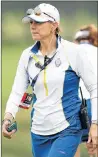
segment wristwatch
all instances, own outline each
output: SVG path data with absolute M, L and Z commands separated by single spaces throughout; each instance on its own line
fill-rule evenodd
M 5 118 L 2 122 L 2 126 L 5 121 L 9 121 L 11 125 L 11 121 L 12 120 L 8 119 Z

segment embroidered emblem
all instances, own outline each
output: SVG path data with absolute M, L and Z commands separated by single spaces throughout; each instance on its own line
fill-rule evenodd
M 61 61 L 60 58 L 57 58 L 57 60 L 55 62 L 56 67 L 59 67 L 61 65 Z

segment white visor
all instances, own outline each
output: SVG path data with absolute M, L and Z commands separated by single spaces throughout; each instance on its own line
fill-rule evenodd
M 75 40 L 79 38 L 87 38 L 89 36 L 90 32 L 85 30 L 77 32 L 74 38 Z
M 55 21 L 52 17 L 48 17 L 50 16 L 43 14 L 45 13 L 41 13 L 41 15 L 35 15 L 34 13 L 30 15 L 23 18 L 22 21 L 24 23 L 28 23 L 34 20 L 34 21 L 41 22 L 45 22 L 50 21 L 54 22 Z
M 59 25 L 60 19 L 60 15 L 57 9 L 58 8 L 56 8 L 53 6 L 49 4 L 44 3 L 40 4 L 36 7 L 33 9 L 32 8 L 28 9 L 26 13 L 28 15 L 22 19 L 23 24 L 24 23 L 28 23 L 34 20 L 34 21 L 39 22 L 48 22 L 46 21 L 57 22 Z

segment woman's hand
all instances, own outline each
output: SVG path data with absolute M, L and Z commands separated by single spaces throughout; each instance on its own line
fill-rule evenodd
M 6 118 L 3 122 L 2 127 L 2 132 L 3 136 L 9 139 L 11 139 L 13 134 L 17 131 L 15 130 L 10 131 L 12 132 L 8 132 L 7 129 L 11 124 L 12 123 L 8 120 Z
M 96 150 L 97 148 L 98 150 L 98 125 L 96 124 L 91 124 L 90 131 L 89 132 L 89 136 L 87 144 L 88 152 L 90 154 L 95 154 Z
M 93 146 L 93 144 L 92 143 L 88 143 L 86 144 L 88 152 L 90 155 L 93 155 L 97 154 L 98 150 L 98 147 L 94 149 Z

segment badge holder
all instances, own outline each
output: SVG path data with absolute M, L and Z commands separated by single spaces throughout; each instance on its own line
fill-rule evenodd
M 30 94 L 25 92 L 21 100 L 19 107 L 25 109 L 29 109 L 32 103 L 33 99 L 33 94 Z

